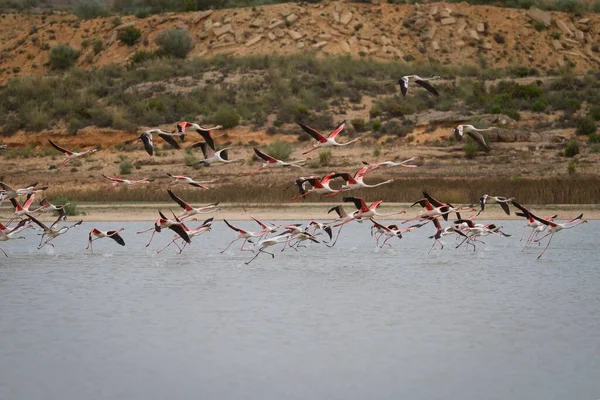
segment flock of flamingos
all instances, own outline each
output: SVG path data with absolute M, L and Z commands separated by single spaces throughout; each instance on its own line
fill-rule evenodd
M 511 236 L 501 231 L 502 227 L 492 223 L 482 224 L 473 222 L 485 209 L 486 204 L 498 204 L 506 214 L 510 214 L 509 204 L 518 209 L 516 215 L 526 220 L 526 227 L 531 228 L 525 247 L 549 238 L 538 259 L 545 253 L 555 233 L 587 222 L 582 215 L 563 223 L 554 222 L 555 216 L 539 217 L 512 198 L 485 194 L 479 199 L 479 209 L 469 206 L 456 207 L 436 199 L 424 191 L 423 198 L 416 200 L 411 207 L 420 206 L 422 211 L 399 224 L 385 225 L 376 221 L 375 217 L 402 214 L 406 211 L 381 215 L 377 210 L 383 201 L 368 203 L 362 198 L 350 196 L 342 197 L 342 201 L 355 207 L 348 213 L 341 204 L 331 208 L 327 213 L 334 213 L 338 217 L 328 222 L 311 221 L 306 224 L 280 225 L 264 222 L 252 217 L 261 229 L 249 230 L 236 226 L 224 220 L 225 224 L 234 231 L 235 237 L 221 252 L 225 252 L 234 242 L 242 241 L 240 250 L 254 253 L 247 265 L 263 253 L 275 258 L 275 253 L 266 250 L 279 244 L 282 251 L 290 248 L 296 251 L 309 242 L 334 247 L 344 226 L 354 222 L 371 224 L 371 233 L 378 247 L 391 246 L 391 239 L 431 224 L 435 229 L 430 237 L 433 241 L 430 251 L 438 245 L 443 248 L 442 236 L 455 236 L 457 240 L 456 248 L 472 246 L 475 252 L 476 243 L 484 243 L 481 238 L 488 235 Z M 14 213 L 5 224 L 0 223 L 0 242 L 26 238 L 22 234 L 28 228 L 38 230 L 41 237 L 38 249 L 54 245 L 53 241 L 79 225 L 82 220 L 67 226 L 64 207 L 51 204 L 44 196 L 35 207 L 34 200 L 48 187 L 39 187 L 35 184 L 16 189 L 0 181 L 0 205 L 8 199 L 14 207 Z M 161 212 L 151 228 L 136 233 L 152 232 L 146 247 L 151 244 L 154 235 L 168 229 L 173 236 L 165 247 L 156 252 L 160 253 L 173 245 L 180 254 L 191 242 L 193 238 L 211 230 L 213 217 L 206 219 L 196 228 L 188 227 L 189 223 L 206 214 L 215 213 L 220 209 L 217 203 L 194 207 L 174 193 L 170 188 L 177 184 L 187 184 L 204 190 L 211 181 L 197 181 L 187 176 L 167 174 L 173 179 L 167 190 L 170 197 L 183 210 L 170 218 Z M 312 194 L 322 195 L 329 198 L 356 189 L 373 187 L 391 183 L 393 179 L 371 185 L 364 183 L 365 176 L 379 168 L 401 167 L 415 168 L 415 158 L 406 160 L 365 163 L 355 174 L 331 172 L 323 177 L 315 176 L 298 177 L 295 182 L 300 193 L 292 199 L 300 199 Z M 191 145 L 202 150 L 205 159 L 198 162 L 206 166 L 216 163 L 232 163 L 240 160 L 230 159 L 227 148 L 217 149 L 212 132 L 222 126 L 207 127 L 188 122 L 179 122 L 175 132 L 167 132 L 160 129 L 151 129 L 124 143 L 142 142 L 145 150 L 151 157 L 154 153 L 153 137 L 157 136 L 176 149 L 181 148 L 177 137 L 182 143 L 188 130 L 195 130 L 205 140 Z M 344 120 L 327 136 L 303 124 L 297 124 L 317 141 L 303 155 L 324 147 L 347 146 L 359 140 L 358 138 L 342 143 L 335 141 L 346 125 Z M 258 173 L 266 169 L 286 167 L 301 168 L 307 160 L 285 162 L 254 148 L 256 156 L 265 161 L 260 168 L 245 173 Z M 93 250 L 93 241 L 108 237 L 121 246 L 126 246 L 121 233 L 123 229 L 103 231 L 93 227 L 89 232 L 87 249 Z M 495 128 L 479 129 L 469 125 L 460 125 L 453 131 L 459 142 L 466 133 L 483 149 L 490 150 L 484 138 L 479 132 Z M 439 92 L 427 81 L 439 78 L 420 78 L 414 74 L 400 78 L 399 82 L 402 94 L 406 95 L 411 80 L 437 97 Z M 58 171 L 72 160 L 97 152 L 98 147 L 79 152 L 70 151 L 49 139 L 49 144 L 66 156 Z M 122 185 L 149 184 L 153 179 L 134 180 L 101 175 L 112 182 L 112 188 Z M 57 220 L 48 226 L 33 215 L 48 212 L 59 214 Z M 335 189 L 330 184 L 337 179 L 343 180 L 343 184 Z M 7 252 L 0 248 L 1 252 L 8 258 Z M 442 220 L 449 225 L 443 227 Z M 461 216 L 466 212 L 472 215 Z

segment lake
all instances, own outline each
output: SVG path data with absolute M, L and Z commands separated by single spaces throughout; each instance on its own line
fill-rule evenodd
M 445 237 L 446 248 L 429 253 L 432 225 L 390 241 L 392 248 L 377 249 L 366 224 L 347 224 L 335 248 L 313 244 L 299 251 L 274 249 L 275 260 L 264 253 L 248 266 L 243 264 L 253 256 L 233 245 L 226 254 L 218 254 L 235 236 L 220 220 L 211 232 L 199 237 L 180 256 L 172 249 L 156 254 L 169 240 L 171 232 L 158 234 L 149 248 L 143 248 L 150 234 L 134 234 L 153 223 L 86 223 L 56 240 L 56 248 L 34 249 L 40 239 L 31 230 L 27 239 L 0 243 L 10 258 L 0 257 L 0 400 L 189 399 L 493 399 L 600 399 L 600 253 L 597 240 L 600 224 L 597 220 L 557 234 L 542 260 L 535 260 L 543 246 L 521 251 L 520 235 L 525 231 L 521 221 L 503 221 L 504 230 L 513 237 L 485 237 L 475 252 L 454 248 L 454 238 Z M 103 229 L 124 227 L 125 248 L 106 238 L 94 243 L 94 255 L 85 250 L 88 230 L 93 226 Z M 255 224 L 245 221 L 233 224 L 255 230 Z

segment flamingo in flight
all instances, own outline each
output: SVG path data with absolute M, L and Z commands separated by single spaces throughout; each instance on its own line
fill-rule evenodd
M 172 200 L 177 203 L 180 207 L 184 209 L 181 215 L 177 217 L 182 220 L 200 214 L 205 214 L 215 212 L 219 210 L 218 206 L 219 202 L 196 208 L 194 208 L 172 192 L 169 188 L 167 191 Z
M 230 228 L 236 232 L 237 232 L 237 238 L 230 242 L 227 247 L 219 252 L 222 254 L 235 242 L 242 239 L 244 240 L 240 249 L 242 251 L 248 251 L 255 252 L 251 249 L 245 249 L 244 246 L 249 239 L 255 237 L 261 237 L 264 235 L 264 231 L 254 232 L 248 231 L 238 227 L 232 225 L 226 220 L 224 220 L 225 224 Z
M 198 182 L 191 178 L 191 177 L 179 175 L 173 175 L 169 173 L 167 173 L 168 176 L 174 179 L 169 185 L 170 186 L 177 185 L 175 184 L 183 183 L 188 184 L 192 186 L 204 189 L 210 189 L 202 184 L 206 183 L 211 183 L 215 181 L 215 180 L 204 181 Z
M 460 142 L 463 138 L 463 134 L 467 134 L 469 136 L 479 145 L 482 150 L 486 151 L 486 152 L 491 150 L 485 139 L 483 135 L 479 132 L 492 130 L 498 128 L 493 127 L 482 129 L 476 128 L 472 125 L 458 125 L 454 130 L 454 135 L 456 139 Z
M 15 235 L 22 230 L 22 228 L 30 221 L 28 220 L 22 220 L 11 230 L 6 229 L 4 230 L 0 229 L 0 242 L 5 241 L 7 241 L 15 239 L 24 239 L 26 238 L 22 236 L 18 237 L 13 235 Z M 8 257 L 7 253 L 1 248 L 0 247 L 0 251 L 7 257 Z
M 184 229 L 190 239 L 194 237 L 202 234 L 211 230 L 212 223 L 214 219 L 213 217 L 207 219 L 198 227 L 194 229 L 190 229 L 183 223 L 181 223 L 182 228 Z M 180 238 L 177 234 L 174 239 L 162 249 L 156 252 L 160 253 L 173 244 L 178 247 L 179 250 L 178 253 L 181 254 L 183 250 L 184 250 L 188 243 L 183 240 L 183 246 L 179 248 L 179 245 L 175 242 Z M 175 216 L 176 221 L 180 220 Z
M 576 226 L 587 222 L 588 221 L 583 219 L 583 214 L 581 214 L 575 218 L 564 223 L 556 223 L 552 221 L 538 217 L 522 206 L 515 201 L 513 201 L 513 205 L 522 211 L 526 215 L 530 216 L 542 224 L 547 226 L 547 234 L 542 237 L 535 240 L 535 242 L 539 242 L 550 235 L 550 238 L 546 246 L 542 252 L 537 258 L 540 259 L 545 252 L 549 246 L 555 233 L 565 229 L 570 229 Z
M 209 166 L 215 163 L 222 163 L 226 164 L 244 161 L 243 159 L 236 159 L 230 160 L 228 153 L 229 148 L 225 148 L 217 151 L 206 142 L 199 142 L 192 145 L 191 148 L 196 148 L 200 147 L 205 158 L 205 159 L 197 162 L 197 164 L 201 164 L 204 166 Z
M 206 143 L 213 149 L 215 149 L 214 139 L 211 133 L 214 130 L 218 130 L 223 128 L 222 125 L 218 125 L 211 127 L 202 126 L 198 124 L 184 121 L 177 124 L 177 130 L 180 132 L 185 133 L 187 128 L 193 129 L 203 137 Z
M 2 194 L 2 200 L 14 198 L 23 195 L 30 195 L 34 193 L 38 193 L 43 191 L 47 189 L 48 187 L 37 188 L 37 182 L 33 184 L 29 185 L 24 188 L 14 189 L 10 186 L 3 182 L 0 182 L 0 187 L 3 189 Z
M 30 212 L 34 212 L 29 210 L 30 207 L 33 203 L 35 199 L 35 193 L 34 193 L 27 196 L 27 199 L 23 205 L 22 205 L 18 202 L 16 198 L 11 198 L 10 201 L 14 207 L 15 209 L 14 214 L 14 218 L 18 218 L 23 216 Z
M 376 216 L 388 216 L 400 214 L 405 213 L 405 211 L 401 211 L 392 213 L 384 214 L 379 214 L 376 209 L 382 204 L 382 200 L 376 201 L 372 203 L 368 206 L 363 198 L 357 197 L 344 197 L 341 199 L 345 202 L 353 202 L 358 211 L 351 218 L 341 223 L 334 225 L 335 227 L 342 226 L 354 220 L 359 219 L 370 219 Z
M 37 248 L 40 249 L 48 244 L 54 247 L 54 244 L 49 242 L 66 233 L 67 231 L 80 225 L 84 222 L 81 220 L 70 226 L 64 226 L 59 229 L 55 229 L 54 226 L 59 222 L 64 220 L 64 215 L 60 215 L 56 221 L 49 227 L 44 224 L 29 214 L 26 214 L 33 222 L 42 228 L 43 232 L 40 243 Z M 48 237 L 49 238 L 44 241 L 44 237 Z
M 88 237 L 88 245 L 85 250 L 90 249 L 93 254 L 93 248 L 92 243 L 99 239 L 106 238 L 110 238 L 120 245 L 125 247 L 125 243 L 123 239 L 119 234 L 124 228 L 118 230 L 114 230 L 104 231 L 94 228 L 89 231 Z
M 49 202 L 46 197 L 43 197 L 39 202 L 39 207 L 34 210 L 34 212 L 38 212 L 42 213 L 49 212 L 59 211 L 63 209 L 71 203 L 66 203 L 62 205 L 55 205 Z
M 2 144 L 4 145 L 0 145 L 0 151 L 3 151 L 8 149 L 8 145 Z
M 301 168 L 306 161 L 307 160 L 302 160 L 291 162 L 286 162 L 275 158 L 263 152 L 256 148 L 254 148 L 254 151 L 257 156 L 265 161 L 261 167 L 256 170 L 250 171 L 243 173 L 246 175 L 257 173 L 265 169 L 273 168 L 290 167 L 294 167 Z
M 486 224 L 475 224 L 472 220 L 469 219 L 465 220 L 459 220 L 455 221 L 455 225 L 466 224 L 466 227 L 461 228 L 460 231 L 464 233 L 468 233 L 468 236 L 460 243 L 456 247 L 456 248 L 460 247 L 464 242 L 473 246 L 474 252 L 476 249 L 474 242 L 480 242 L 486 244 L 482 241 L 477 239 L 478 237 L 485 236 L 492 234 L 501 235 L 505 237 L 510 237 L 511 235 L 502 232 L 500 227 L 492 223 Z
M 358 171 L 353 175 L 346 173 L 337 173 L 332 176 L 332 180 L 340 176 L 345 182 L 340 189 L 330 194 L 325 195 L 326 198 L 332 197 L 342 192 L 356 189 L 365 188 L 371 188 L 376 187 L 390 183 L 394 182 L 394 179 L 389 179 L 385 181 L 375 184 L 371 185 L 364 183 L 363 179 L 366 174 L 374 170 L 374 169 L 369 166 L 365 166 Z
M 525 225 L 525 227 L 533 228 L 527 240 L 525 245 L 522 250 L 522 251 L 530 245 L 537 237 L 537 236 L 547 228 L 547 226 L 534 219 L 530 214 L 526 214 L 518 211 L 515 215 L 526 218 L 527 222 Z M 557 214 L 543 218 L 549 221 L 551 221 L 557 218 Z M 521 241 L 523 240 L 523 236 L 520 240 Z
M 385 166 L 389 167 L 400 166 L 407 168 L 415 168 L 419 166 L 414 164 L 408 164 L 418 159 L 418 157 L 412 157 L 410 158 L 400 162 L 388 161 L 374 163 L 370 163 L 363 161 L 362 163 L 368 167 L 370 171 L 374 170 L 380 167 Z
M 338 205 L 333 207 L 328 210 L 328 214 L 334 211 L 337 213 L 338 217 L 337 219 L 332 221 L 327 224 L 335 227 L 339 225 L 340 227 L 336 235 L 335 239 L 331 245 L 327 244 L 328 247 L 332 247 L 336 244 L 344 224 L 353 220 L 355 215 L 359 212 L 359 209 L 355 210 L 349 214 L 344 209 L 343 205 Z M 358 219 L 357 222 L 362 223 L 362 220 Z
M 436 234 L 429 237 L 429 239 L 435 239 L 433 244 L 428 253 L 432 251 L 438 242 L 443 250 L 444 244 L 440 239 L 445 236 L 452 234 L 457 234 L 466 238 L 468 236 L 459 230 L 455 225 L 448 227 L 442 229 L 441 225 L 437 217 L 432 217 L 431 220 L 436 228 Z
M 430 219 L 430 221 L 432 217 L 443 217 L 446 221 L 449 213 L 463 210 L 478 211 L 471 207 L 455 207 L 450 204 L 445 204 L 440 202 L 436 200 L 430 196 L 425 192 L 422 193 L 427 196 L 413 203 L 410 207 L 413 207 L 418 204 L 426 210 L 420 213 L 415 217 L 407 220 L 402 223 L 404 224 L 416 220 Z
M 399 228 L 396 224 L 391 224 L 386 226 L 379 223 L 371 218 L 371 223 L 372 221 L 374 227 L 378 229 L 380 232 L 379 236 L 376 237 L 376 244 L 379 248 L 383 248 L 386 244 L 391 247 L 391 245 L 387 243 L 391 238 L 395 237 L 402 238 L 402 234 L 417 229 L 423 225 L 416 225 L 405 228 Z M 379 245 L 379 241 L 383 235 L 387 236 L 381 245 Z
M 133 180 L 115 177 L 109 177 L 103 174 L 100 174 L 104 177 L 112 182 L 112 187 L 106 190 L 108 190 L 113 189 L 117 187 L 121 184 L 127 185 L 148 184 L 156 180 L 155 179 L 147 178 L 146 178 L 139 180 Z
M 504 212 L 508 215 L 510 215 L 510 210 L 508 204 L 511 204 L 514 198 L 508 198 L 500 196 L 491 196 L 485 193 L 480 199 L 481 211 L 484 211 L 485 205 L 488 203 L 495 203 L 500 205 Z
M 346 146 L 351 144 L 361 139 L 360 137 L 351 140 L 345 143 L 338 143 L 335 138 L 341 133 L 345 126 L 346 121 L 344 120 L 326 137 L 316 130 L 301 123 L 297 123 L 303 130 L 315 139 L 316 139 L 318 143 L 314 144 L 312 149 L 309 150 L 302 153 L 304 155 L 309 153 L 320 148 L 334 146 Z
M 57 150 L 61 152 L 65 155 L 65 159 L 57 170 L 60 171 L 67 163 L 76 158 L 82 157 L 86 155 L 91 154 L 99 150 L 100 148 L 99 146 L 80 152 L 75 152 L 67 149 L 58 145 L 54 142 L 48 138 L 48 142 Z
M 265 253 L 271 255 L 273 259 L 275 256 L 274 254 L 265 250 L 267 248 L 276 245 L 280 243 L 284 243 L 284 249 L 286 245 L 290 241 L 292 234 L 288 233 L 285 233 L 271 238 L 264 239 L 259 241 L 255 246 L 259 248 L 254 257 L 245 263 L 247 265 L 256 259 L 261 253 Z
M 398 82 L 400 86 L 401 92 L 404 97 L 407 93 L 408 89 L 410 80 L 414 80 L 415 83 L 424 88 L 435 96 L 439 96 L 439 92 L 428 82 L 431 80 L 441 79 L 438 75 L 430 78 L 422 78 L 417 75 L 408 75 L 400 78 Z
M 336 173 L 332 172 L 321 178 L 317 176 L 302 177 L 298 178 L 295 182 L 298 187 L 300 191 L 300 195 L 294 197 L 290 200 L 295 200 L 303 198 L 312 193 L 320 194 L 331 193 L 337 192 L 329 186 L 331 181 Z M 306 185 L 308 183 L 313 187 L 306 191 Z
M 159 218 L 155 221 L 154 226 L 148 229 L 141 231 L 136 232 L 136 234 L 141 234 L 149 231 L 153 231 L 149 240 L 149 241 L 144 247 L 148 247 L 151 243 L 156 232 L 160 232 L 164 229 L 170 229 L 178 235 L 187 243 L 192 243 L 189 236 L 183 227 L 183 225 L 180 221 L 176 220 L 171 220 L 166 217 L 163 213 L 159 211 Z
M 130 144 L 139 140 L 141 140 L 147 153 L 151 156 L 154 154 L 153 137 L 153 133 L 160 137 L 166 142 L 174 148 L 179 150 L 181 147 L 174 138 L 177 134 L 170 133 L 159 129 L 150 129 L 142 133 L 137 137 L 123 142 L 123 144 Z

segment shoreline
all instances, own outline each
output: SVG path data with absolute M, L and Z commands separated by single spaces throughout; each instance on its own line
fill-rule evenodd
M 267 221 L 290 220 L 331 220 L 337 217 L 336 213 L 327 214 L 328 209 L 340 203 L 265 204 L 261 203 L 221 203 L 221 210 L 214 213 L 197 215 L 198 220 L 213 217 L 217 220 L 248 221 L 253 217 Z M 111 204 L 97 203 L 78 203 L 78 211 L 86 214 L 68 217 L 72 221 L 81 219 L 85 222 L 149 221 L 153 221 L 158 218 L 158 209 L 170 217 L 172 211 L 178 214 L 182 211 L 175 203 L 146 203 L 136 202 L 128 203 L 124 202 Z M 528 205 L 535 214 L 543 217 L 558 214 L 557 220 L 569 220 L 583 213 L 586 220 L 600 220 L 600 204 L 553 204 L 551 205 Z M 419 207 L 410 208 L 411 203 L 383 203 L 378 210 L 383 214 L 405 211 L 407 213 L 375 218 L 379 220 L 403 220 L 416 216 L 420 211 Z M 523 220 L 515 215 L 511 206 L 511 215 L 506 215 L 499 206 L 489 203 L 483 213 L 478 216 L 478 220 Z M 0 209 L 0 216 L 4 219 L 10 219 L 13 209 L 4 205 Z M 55 221 L 55 216 L 47 214 L 36 215 L 41 221 Z M 346 211 L 352 211 L 355 207 L 350 203 L 344 204 Z M 463 216 L 471 216 L 472 212 L 463 212 Z M 479 204 L 473 207 L 479 210 Z

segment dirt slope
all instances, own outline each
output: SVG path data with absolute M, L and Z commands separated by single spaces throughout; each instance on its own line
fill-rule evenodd
M 563 13 L 548 13 L 484 6 L 470 6 L 464 3 L 420 5 L 363 4 L 339 2 L 306 5 L 291 3 L 259 7 L 159 15 L 138 19 L 132 16 L 122 18 L 121 25 L 115 27 L 114 17 L 84 21 L 78 20 L 75 16 L 62 14 L 46 16 L 7 14 L 0 16 L 0 85 L 17 75 L 46 73 L 50 47 L 63 43 L 83 51 L 78 63 L 79 67 L 90 68 L 113 63 L 126 63 L 136 51 L 154 49 L 154 37 L 161 30 L 174 27 L 187 27 L 193 35 L 196 45 L 188 57 L 209 56 L 217 54 L 288 54 L 307 50 L 325 54 L 349 54 L 377 59 L 398 59 L 426 61 L 430 58 L 449 64 L 485 64 L 497 67 L 524 65 L 546 71 L 570 64 L 579 72 L 598 68 L 600 61 L 600 14 L 590 14 L 580 18 Z M 128 47 L 116 40 L 117 30 L 132 24 L 143 31 L 142 39 L 134 46 Z M 82 48 L 82 41 L 97 38 L 103 41 L 105 49 L 95 56 L 91 47 Z M 538 21 L 538 31 L 534 28 L 532 17 L 547 23 L 547 27 Z

